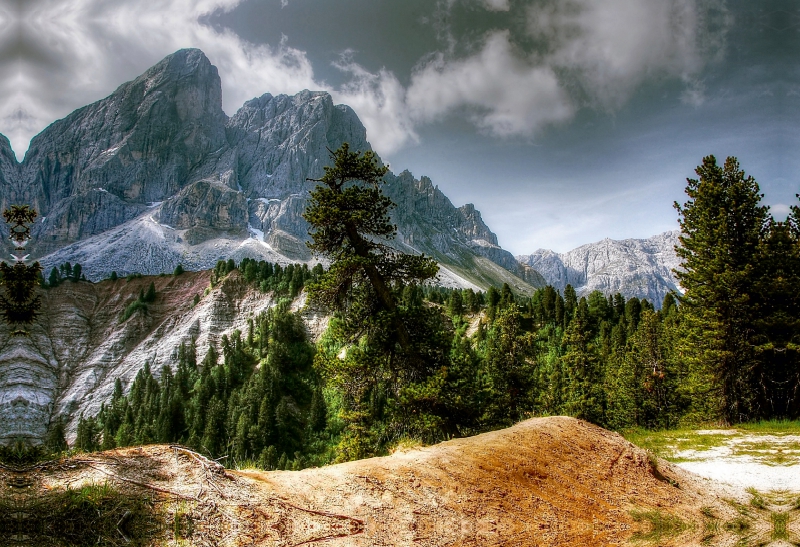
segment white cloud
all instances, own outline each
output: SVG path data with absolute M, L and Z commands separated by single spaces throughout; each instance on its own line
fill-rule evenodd
M 668 77 L 680 78 L 687 82 L 686 100 L 695 105 L 702 100 L 702 83 L 697 77 L 710 58 L 720 55 L 724 45 L 724 36 L 727 26 L 722 6 L 717 6 L 723 15 L 718 31 L 711 31 L 704 18 L 709 6 L 701 6 L 699 0 L 560 0 L 530 6 L 527 10 L 528 31 L 531 37 L 545 41 L 549 48 L 545 63 L 564 74 L 566 82 L 577 84 L 591 104 L 611 110 L 621 107 L 641 84 L 648 79 Z
M 213 12 L 233 10 L 242 0 L 114 0 L 0 0 L 0 131 L 8 136 L 19 157 L 27 149 L 30 138 L 52 121 L 85 104 L 101 98 L 179 48 L 200 47 L 221 72 L 224 108 L 231 115 L 244 101 L 267 92 L 293 94 L 305 88 L 330 90 L 336 100 L 352 105 L 368 129 L 368 137 L 379 153 L 387 154 L 417 139 L 416 127 L 462 111 L 480 128 L 496 136 L 531 136 L 547 125 L 567 122 L 584 103 L 611 110 L 621 107 L 642 83 L 653 77 L 677 77 L 688 83 L 682 100 L 696 105 L 704 101 L 702 66 L 724 45 L 724 31 L 708 32 L 699 2 L 718 3 L 723 0 L 545 0 L 529 6 L 504 0 L 481 0 L 485 8 L 497 11 L 524 10 L 527 38 L 544 46 L 535 55 L 519 50 L 510 30 L 493 30 L 465 48 L 455 48 L 457 39 L 447 30 L 446 51 L 429 55 L 414 71 L 407 89 L 389 69 L 370 72 L 347 57 L 338 66 L 352 78 L 337 90 L 317 80 L 306 53 L 291 46 L 289 38 L 273 45 L 253 45 L 229 30 L 203 24 Z M 440 0 L 436 3 L 438 16 L 452 8 L 459 0 Z M 467 50 L 470 54 L 455 55 L 456 50 Z
M 784 220 L 790 215 L 791 211 L 791 206 L 787 204 L 779 203 L 770 204 L 770 212 L 775 219 L 780 220 Z
M 368 130 L 368 139 L 376 150 L 388 154 L 400 148 L 410 141 L 417 142 L 418 138 L 408 114 L 405 95 L 406 91 L 393 73 L 382 69 L 376 73 L 371 73 L 353 61 L 347 51 L 341 61 L 336 64 L 337 68 L 351 75 L 351 80 L 341 88 L 333 93 L 333 98 L 338 102 L 346 104 L 353 108 Z
M 497 31 L 488 35 L 479 53 L 464 59 L 448 60 L 441 54 L 418 69 L 413 76 L 408 93 L 409 108 L 415 119 L 424 122 L 435 120 L 458 108 L 475 106 L 478 110 L 472 115 L 476 124 L 499 136 L 533 134 L 544 125 L 570 119 L 574 111 L 567 94 L 560 85 L 557 77 L 550 67 L 531 62 L 513 48 L 507 31 Z
M 709 61 L 720 56 L 724 50 L 725 34 L 731 22 L 720 0 L 543 0 L 523 7 L 525 18 L 524 38 L 538 44 L 536 53 L 525 53 L 514 46 L 515 38 L 509 31 L 492 31 L 485 35 L 472 54 L 460 57 L 453 56 L 454 47 L 429 59 L 416 69 L 407 93 L 409 110 L 417 122 L 430 122 L 465 107 L 476 125 L 496 135 L 533 135 L 544 126 L 570 120 L 579 107 L 588 106 L 613 112 L 622 107 L 642 84 L 651 79 L 676 78 L 686 83 L 681 101 L 698 107 L 706 100 L 701 71 Z M 482 0 L 487 9 L 512 8 L 506 0 Z M 712 26 L 706 19 L 708 13 L 718 13 L 718 18 Z M 451 10 L 456 2 L 452 0 L 442 7 Z

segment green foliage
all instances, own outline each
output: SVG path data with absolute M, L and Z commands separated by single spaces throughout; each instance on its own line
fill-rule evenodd
M 702 418 L 721 417 L 729 422 L 736 422 L 759 416 L 762 412 L 753 389 L 757 382 L 752 333 L 752 326 L 756 318 L 753 288 L 759 272 L 759 252 L 768 227 L 768 207 L 759 205 L 762 195 L 753 177 L 746 177 L 735 158 L 729 157 L 721 168 L 713 156 L 707 156 L 696 171 L 700 179 L 689 179 L 686 190 L 689 200 L 682 206 L 676 203 L 682 233 L 677 251 L 683 267 L 675 272 L 686 292 L 681 299 L 686 333 L 681 347 L 690 365 L 690 385 L 696 414 Z
M 395 233 L 387 212 L 392 203 L 379 190 L 384 171 L 373 155 L 353 153 L 345 146 L 333 153 L 334 165 L 327 169 L 305 215 L 313 231 L 311 249 L 331 260 L 331 269 L 243 260 L 218 262 L 212 273 L 212 287 L 236 269 L 246 282 L 288 300 L 307 287 L 311 303 L 334 312 L 328 330 L 315 348 L 307 340 L 298 316 L 288 312 L 286 300 L 268 313 L 249 319 L 246 332 L 222 337 L 220 346 L 210 345 L 201 364 L 193 344 L 179 347 L 176 368 L 152 372 L 146 364 L 125 393 L 120 383 L 96 420 L 80 420 L 80 445 L 109 447 L 148 442 L 180 442 L 215 457 L 228 455 L 230 464 L 251 462 L 268 469 L 290 469 L 382 454 L 398 443 L 428 443 L 503 427 L 530 416 L 568 414 L 620 431 L 673 428 L 693 422 L 798 416 L 800 403 L 788 395 L 797 389 L 800 353 L 800 296 L 800 208 L 784 223 L 772 221 L 759 203 L 758 187 L 730 158 L 721 169 L 710 156 L 698 170 L 699 181 L 688 181 L 689 202 L 677 208 L 681 216 L 684 296 L 666 295 L 658 312 L 648 300 L 594 292 L 582 298 L 570 285 L 561 293 L 548 285 L 529 298 L 516 296 L 508 285 L 483 292 L 447 289 L 428 284 L 437 267 L 428 257 L 402 255 L 386 244 Z M 153 283 L 130 307 L 143 310 L 156 296 Z M 656 514 L 641 517 L 656 523 Z
M 183 274 L 185 270 L 184 269 L 182 265 L 183 264 L 178 264 L 175 268 L 173 272 L 173 276 L 178 276 Z
M 307 341 L 300 317 L 288 311 L 288 301 L 253 319 L 252 333 L 245 337 L 238 331 L 221 339 L 221 355 L 212 344 L 202 363 L 198 364 L 194 344 L 183 345 L 178 349 L 176 370 L 164 366 L 156 378 L 147 363 L 133 381 L 127 395 L 118 379 L 111 401 L 103 407 L 96 421 L 104 448 L 154 442 L 185 444 L 212 457 L 228 456 L 231 463 L 253 460 L 270 469 L 318 465 L 328 462 L 327 404 L 319 378 L 313 368 L 314 347 Z
M 75 447 L 81 451 L 90 452 L 98 450 L 100 446 L 99 438 L 100 434 L 96 418 L 85 418 L 81 415 L 78 422 Z
M 52 421 L 48 429 L 44 444 L 46 449 L 52 454 L 58 454 L 67 450 L 68 446 L 65 434 L 66 433 L 64 419 L 60 416 Z
M 309 286 L 310 301 L 337 313 L 336 337 L 344 355 L 321 355 L 317 364 L 327 382 L 343 392 L 345 405 L 343 417 L 347 425 L 340 447 L 341 458 L 347 459 L 375 452 L 402 437 L 420 437 L 431 441 L 457 429 L 439 398 L 447 380 L 451 335 L 440 309 L 423 305 L 419 285 L 435 277 L 439 266 L 431 258 L 400 253 L 388 246 L 387 241 L 395 236 L 396 228 L 389 220 L 389 210 L 394 204 L 382 192 L 380 187 L 389 168 L 380 165 L 372 152 L 351 152 L 347 143 L 330 155 L 333 162 L 312 192 L 304 217 L 312 228 L 309 249 L 331 261 L 330 269 Z

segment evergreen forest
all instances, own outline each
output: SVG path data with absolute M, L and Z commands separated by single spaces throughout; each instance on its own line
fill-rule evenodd
M 787 220 L 775 220 L 761 201 L 759 185 L 742 171 L 734 157 L 719 165 L 713 156 L 706 157 L 686 186 L 687 202 L 675 205 L 682 233 L 677 251 L 683 265 L 676 273 L 685 292 L 656 303 L 597 292 L 580 297 L 570 285 L 561 293 L 548 285 L 529 296 L 514 294 L 508 285 L 483 291 L 438 288 L 431 281 L 437 270 L 431 258 L 400 254 L 385 243 L 395 235 L 388 214 L 392 204 L 379 190 L 384 170 L 370 154 L 351 153 L 346 146 L 332 153 L 333 162 L 313 194 L 305 217 L 313 229 L 310 249 L 329 260 L 331 268 L 274 265 L 251 260 L 219 262 L 212 283 L 240 275 L 260 290 L 281 296 L 277 306 L 250 321 L 246 332 L 235 331 L 201 353 L 192 341 L 180 346 L 176 367 L 153 370 L 146 363 L 129 387 L 117 381 L 113 396 L 97 416 L 80 417 L 75 446 L 85 451 L 154 442 L 182 444 L 232 466 L 253 465 L 266 469 L 297 469 L 389 453 L 399 446 L 426 444 L 501 428 L 532 416 L 571 415 L 615 430 L 800 418 L 799 310 L 800 254 L 800 215 L 796 206 Z M 328 310 L 332 317 L 328 330 L 316 344 L 309 341 L 300 316 L 290 311 L 291 300 L 305 290 L 312 304 Z M 48 442 L 53 450 L 64 449 L 63 422 L 55 421 Z

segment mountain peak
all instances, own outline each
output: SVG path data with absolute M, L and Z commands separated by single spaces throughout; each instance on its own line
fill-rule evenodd
M 217 70 L 207 57 L 202 50 L 195 48 L 188 48 L 179 50 L 167 56 L 158 63 L 145 72 L 144 76 L 150 73 L 157 72 L 162 72 L 181 77 L 201 71 L 207 71 L 211 68 L 216 75 Z
M 585 296 L 597 289 L 608 295 L 619 292 L 626 297 L 646 298 L 659 308 L 665 295 L 673 291 L 681 292 L 673 271 L 681 265 L 675 251 L 680 231 L 669 231 L 644 239 L 613 240 L 608 237 L 595 243 L 583 245 L 566 253 L 559 253 L 546 249 L 540 249 L 530 255 L 521 255 L 516 258 L 520 263 L 534 268 L 541 273 L 549 284 L 562 291 L 570 283 L 580 295 Z

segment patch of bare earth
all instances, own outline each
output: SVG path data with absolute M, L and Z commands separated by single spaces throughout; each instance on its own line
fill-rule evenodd
M 698 545 L 707 538 L 708 515 L 721 522 L 736 518 L 736 510 L 724 499 L 728 494 L 707 481 L 652 456 L 617 435 L 577 419 L 554 417 L 527 420 L 511 428 L 382 457 L 296 472 L 229 471 L 191 452 L 176 447 L 158 446 L 117 450 L 78 457 L 59 466 L 56 472 L 39 477 L 40 488 L 51 489 L 109 482 L 119 488 L 153 495 L 165 530 L 160 542 L 172 534 L 192 545 L 289 545 L 372 546 L 380 545 L 459 546 L 515 545 L 538 546 L 592 546 L 625 544 L 631 540 L 662 545 Z M 738 538 L 719 530 L 710 545 L 733 545 Z M 654 532 L 658 522 L 680 523 Z

